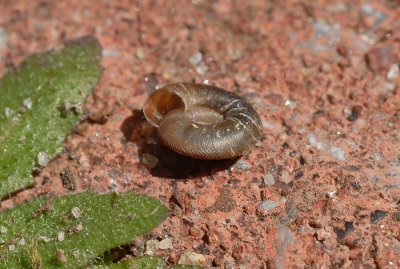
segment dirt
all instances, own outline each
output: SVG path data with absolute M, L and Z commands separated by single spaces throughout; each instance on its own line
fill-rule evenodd
M 88 120 L 81 123 L 65 143 L 67 149 L 40 172 L 35 186 L 1 203 L 1 209 L 9 208 L 40 195 L 61 195 L 67 193 L 60 178 L 60 171 L 69 171 L 78 191 L 93 190 L 100 192 L 132 191 L 160 199 L 170 210 L 170 216 L 157 228 L 149 234 L 136 239 L 130 247 L 130 254 L 143 255 L 154 240 L 163 241 L 162 247 L 146 253 L 164 256 L 168 264 L 176 264 L 192 254 L 207 267 L 228 268 L 400 268 L 400 19 L 400 1 L 205 1 L 197 0 L 182 2 L 158 1 L 40 1 L 5 0 L 0 3 L 0 75 L 29 55 L 61 44 L 65 41 L 87 35 L 98 37 L 103 49 L 102 65 L 104 69 L 101 80 L 87 102 Z M 144 120 L 141 109 L 149 94 L 157 87 L 174 82 L 190 82 L 207 83 L 228 89 L 247 99 L 258 112 L 263 122 L 263 138 L 252 151 L 237 160 L 217 161 L 201 161 L 187 158 L 172 152 L 159 143 L 155 129 Z

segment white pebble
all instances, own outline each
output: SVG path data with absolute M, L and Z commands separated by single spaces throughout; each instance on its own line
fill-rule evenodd
M 392 80 L 396 79 L 400 77 L 400 69 L 398 64 L 392 64 L 390 68 L 387 73 L 387 79 Z
M 178 262 L 178 264 L 182 265 L 199 266 L 204 266 L 206 262 L 206 259 L 204 255 L 193 252 L 188 250 L 189 251 L 184 251 L 186 252 L 182 254 Z
M 60 231 L 57 236 L 58 241 L 63 241 L 65 238 L 65 233 L 62 231 Z
M 203 57 L 203 54 L 201 52 L 197 52 L 189 58 L 189 62 L 193 65 L 194 65 L 194 66 L 198 64 L 202 61 Z
M 169 249 L 172 248 L 172 240 L 170 238 L 166 238 L 166 239 L 161 240 L 159 244 L 159 248 L 165 250 L 165 249 Z
M 24 107 L 29 110 L 30 109 L 32 108 L 32 103 L 33 105 L 31 98 L 28 98 L 24 100 L 23 103 Z
M 146 254 L 150 256 L 151 256 L 155 255 L 157 250 L 158 250 L 159 246 L 159 241 L 157 240 L 151 239 L 153 240 L 148 240 L 146 243 Z
M 4 234 L 5 233 L 8 231 L 6 227 L 2 226 L 0 226 L 0 233 Z
M 81 214 L 81 211 L 79 207 L 73 207 L 71 210 L 72 215 L 76 218 L 79 218 Z
M 49 159 L 46 153 L 44 152 L 39 152 L 38 155 L 38 164 L 41 166 L 46 166 L 48 164 L 49 160 Z

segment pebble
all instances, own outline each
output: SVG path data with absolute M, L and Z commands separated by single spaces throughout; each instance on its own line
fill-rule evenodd
M 387 76 L 386 76 L 388 80 L 392 80 L 397 79 L 400 77 L 400 69 L 398 64 L 392 64 L 389 69 L 387 73 Z
M 264 200 L 259 206 L 259 208 L 265 211 L 269 211 L 277 207 L 278 205 L 279 204 L 271 200 Z
M 142 47 L 138 47 L 135 53 L 136 58 L 140 60 L 143 60 L 145 57 L 145 53 L 143 48 Z
M 16 112 L 11 109 L 7 107 L 4 109 L 4 113 L 6 117 L 7 118 L 8 118 L 12 117 L 15 113 Z
M 39 239 L 45 242 L 49 242 L 51 239 L 49 237 L 43 236 L 39 236 Z
M 5 233 L 7 232 L 7 228 L 3 226 L 0 226 L 0 233 L 4 234 Z
M 200 254 L 187 250 L 181 256 L 178 262 L 178 264 L 182 265 L 197 266 L 204 266 L 206 262 L 206 259 L 204 255 Z
M 295 237 L 292 231 L 287 227 L 283 225 L 278 222 L 276 226 L 277 230 L 277 234 L 275 239 L 277 250 L 277 256 L 273 261 L 274 265 L 278 268 L 286 268 L 284 255 L 286 252 L 288 247 L 295 239 Z
M 57 236 L 58 241 L 64 241 L 65 237 L 65 235 L 64 231 L 60 231 Z
M 159 241 L 154 239 L 153 239 L 146 241 L 146 251 L 145 253 L 150 256 L 154 256 L 159 248 Z
M 393 52 L 393 46 L 389 44 L 388 45 L 378 46 L 380 47 L 375 47 L 370 50 L 367 55 L 367 60 L 369 68 L 375 72 L 380 71 L 387 69 L 392 65 L 394 57 Z
M 194 66 L 198 65 L 202 60 L 203 58 L 203 54 L 201 52 L 197 52 L 189 58 L 189 62 Z
M 166 238 L 162 240 L 159 243 L 159 248 L 163 250 L 172 248 L 172 240 L 170 238 Z
M 371 223 L 374 224 L 378 223 L 379 221 L 380 220 L 385 218 L 387 214 L 388 213 L 382 210 L 377 210 L 372 213 L 371 212 L 370 219 Z
M 26 242 L 24 238 L 21 238 L 18 242 L 18 244 L 22 246 L 26 244 Z
M 267 173 L 264 177 L 263 179 L 263 183 L 269 186 L 271 186 L 275 184 L 275 180 L 272 174 L 271 173 Z
M 200 63 L 196 68 L 196 72 L 200 75 L 202 75 L 206 74 L 209 69 L 207 65 L 204 63 Z
M 313 133 L 310 133 L 308 137 L 309 143 L 311 146 L 316 148 L 319 150 L 324 151 L 330 153 L 331 156 L 341 161 L 343 161 L 347 158 L 345 158 L 345 153 L 343 149 L 332 144 L 328 142 L 319 141 Z
M 38 164 L 41 166 L 46 166 L 48 164 L 49 160 L 49 159 L 46 153 L 44 152 L 39 152 L 38 155 Z
M 24 100 L 23 103 L 24 107 L 29 110 L 30 109 L 32 108 L 32 99 L 30 98 L 28 98 Z
M 239 169 L 243 171 L 247 171 L 251 169 L 251 165 L 246 161 L 242 160 L 240 160 L 236 163 L 238 168 Z
M 78 219 L 80 217 L 81 213 L 81 211 L 79 207 L 73 207 L 71 210 L 72 215 L 76 218 Z

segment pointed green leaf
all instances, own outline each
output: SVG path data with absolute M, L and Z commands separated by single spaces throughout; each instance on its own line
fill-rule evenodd
M 68 43 L 61 48 L 47 53 L 33 55 L 23 62 L 20 66 L 6 74 L 0 81 L 0 198 L 10 193 L 33 184 L 32 170 L 40 164 L 44 164 L 62 150 L 65 137 L 73 128 L 82 115 L 81 105 L 86 96 L 92 89 L 98 80 L 101 72 L 100 60 L 101 54 L 101 47 L 95 38 L 86 37 L 73 42 Z
M 115 194 L 98 194 L 87 192 L 62 197 L 50 198 L 39 197 L 27 203 L 1 213 L 0 218 L 0 264 L 6 266 L 3 268 L 81 268 L 86 266 L 96 257 L 100 256 L 106 251 L 121 245 L 127 244 L 137 235 L 148 232 L 166 218 L 168 212 L 161 202 L 148 197 L 131 193 Z

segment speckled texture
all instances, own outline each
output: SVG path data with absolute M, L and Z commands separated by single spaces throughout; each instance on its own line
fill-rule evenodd
M 0 2 L 0 73 L 17 64 L 29 54 L 59 45 L 63 41 L 89 34 L 97 36 L 103 47 L 103 77 L 85 106 L 91 114 L 66 141 L 66 151 L 48 165 L 37 177 L 37 185 L 1 203 L 1 208 L 8 208 L 38 195 L 66 193 L 58 174 L 67 167 L 76 182 L 77 191 L 94 190 L 105 192 L 130 190 L 159 199 L 171 210 L 171 216 L 149 235 L 135 239 L 128 253 L 136 255 L 146 254 L 146 242 L 168 238 L 173 244 L 147 252 L 165 256 L 170 265 L 178 262 L 182 254 L 194 252 L 204 256 L 195 256 L 209 267 L 230 268 L 400 268 L 400 73 L 400 2 L 395 0 L 379 1 L 196 1 L 174 4 L 169 1 L 33 1 L 13 0 Z M 230 90 L 251 102 L 263 120 L 263 139 L 254 149 L 239 160 L 227 161 L 198 161 L 179 156 L 159 143 L 155 129 L 146 123 L 141 113 L 142 106 L 154 87 L 181 81 L 207 82 Z

